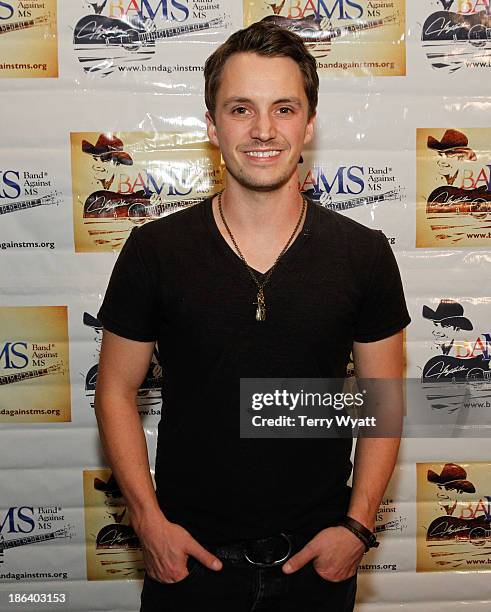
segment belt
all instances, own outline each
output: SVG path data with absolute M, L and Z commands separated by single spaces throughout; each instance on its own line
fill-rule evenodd
M 227 561 L 233 564 L 241 564 L 250 565 L 258 567 L 272 567 L 283 564 L 287 559 L 300 550 L 303 546 L 310 538 L 298 534 L 286 533 L 280 533 L 280 534 L 256 540 L 243 540 L 222 545 L 206 547 L 223 561 Z

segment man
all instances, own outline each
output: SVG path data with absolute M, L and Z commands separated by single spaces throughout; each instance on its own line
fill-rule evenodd
M 430 468 L 427 473 L 427 480 L 437 486 L 437 490 L 436 494 L 440 508 L 445 511 L 446 516 L 457 515 L 456 510 L 458 506 L 464 499 L 462 494 L 472 494 L 476 492 L 475 487 L 472 482 L 468 481 L 466 470 L 459 465 L 451 463 L 446 463 L 439 475 Z
M 210 141 L 220 148 L 228 172 L 225 192 L 185 210 L 133 230 L 120 255 L 99 314 L 104 330 L 95 409 L 106 454 L 130 509 L 133 524 L 142 544 L 147 571 L 142 592 L 142 612 L 157 610 L 233 612 L 267 610 L 282 611 L 353 610 L 358 562 L 369 545 L 378 507 L 396 459 L 399 439 L 364 439 L 357 445 L 352 493 L 347 484 L 351 471 L 352 439 L 239 439 L 239 378 L 344 377 L 351 350 L 360 377 L 400 377 L 402 373 L 402 330 L 409 322 L 397 265 L 384 235 L 310 202 L 305 203 L 298 191 L 297 165 L 303 147 L 313 138 L 318 86 L 315 61 L 297 36 L 272 24 L 258 23 L 234 33 L 205 63 L 206 117 Z M 159 426 L 154 493 L 143 432 L 133 400 L 158 339 L 165 382 L 163 416 Z
M 448 355 L 457 352 L 459 347 L 467 340 L 467 335 L 458 333 L 473 330 L 473 324 L 468 318 L 464 316 L 464 309 L 462 305 L 456 301 L 447 299 L 440 301 L 435 311 L 427 305 L 423 305 L 422 314 L 423 318 L 427 319 L 433 322 L 433 329 L 432 333 L 434 341 L 434 349 L 438 352 L 444 355 Z
M 430 358 L 424 365 L 422 377 L 426 382 L 446 380 L 452 381 L 475 380 L 482 379 L 489 370 L 490 359 L 483 353 L 476 356 L 470 355 L 471 351 L 469 347 L 474 343 L 469 340 L 468 332 L 473 330 L 473 324 L 464 314 L 464 307 L 458 302 L 446 299 L 440 301 L 435 311 L 427 305 L 423 305 L 422 316 L 433 322 L 434 349 L 438 350 L 439 354 Z
M 92 156 L 93 160 L 92 168 L 94 179 L 100 183 L 100 187 L 104 190 L 110 190 L 116 175 L 116 170 L 119 165 L 133 165 L 133 160 L 129 154 L 124 151 L 124 144 L 118 137 L 111 135 L 100 134 L 95 145 L 85 140 L 82 140 L 82 151 Z
M 473 483 L 467 479 L 467 472 L 462 466 L 452 463 L 446 463 L 439 474 L 430 469 L 427 473 L 427 481 L 436 485 L 436 493 L 439 509 L 444 514 L 433 519 L 427 528 L 426 539 L 429 547 L 441 544 L 446 541 L 456 542 L 462 545 L 468 542 L 475 544 L 482 545 L 486 543 L 486 538 L 489 533 L 489 519 L 480 512 L 472 513 L 472 506 L 479 504 L 475 495 L 476 489 Z M 474 551 L 460 550 L 458 559 L 450 560 L 454 567 L 459 567 L 462 561 L 461 556 L 469 555 L 473 559 Z
M 447 185 L 454 185 L 460 170 L 461 172 L 461 182 L 463 178 L 464 165 L 466 161 L 476 161 L 477 157 L 474 151 L 468 147 L 468 139 L 466 135 L 458 130 L 447 129 L 440 141 L 432 136 L 428 136 L 427 145 L 429 149 L 437 151 L 438 156 L 437 163 L 439 173 L 444 177 Z M 427 201 L 432 202 L 431 194 Z

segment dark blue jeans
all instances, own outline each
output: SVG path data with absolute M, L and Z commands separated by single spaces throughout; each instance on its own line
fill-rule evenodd
M 141 605 L 140 612 L 206 612 L 211 609 L 215 612 L 352 612 L 354 608 L 357 580 L 357 575 L 340 582 L 328 582 L 316 572 L 311 562 L 293 574 L 287 575 L 282 572 L 281 566 L 262 568 L 255 567 L 246 560 L 238 562 L 222 558 L 223 568 L 218 572 L 210 570 L 193 558 L 189 557 L 188 562 L 189 575 L 182 580 L 174 583 L 161 583 L 145 575 L 141 597 Z M 307 541 L 295 546 L 292 554 L 298 551 Z

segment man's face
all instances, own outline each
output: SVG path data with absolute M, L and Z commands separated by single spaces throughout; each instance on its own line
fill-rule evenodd
M 117 523 L 121 522 L 126 510 L 126 504 L 124 499 L 120 493 L 114 494 L 116 493 L 105 492 L 105 502 L 106 510 L 113 520 Z
M 459 327 L 442 322 L 433 321 L 433 326 L 434 326 L 432 334 L 434 339 L 435 344 L 439 347 L 443 346 L 447 346 L 453 342 L 455 343 L 460 341 L 464 342 L 466 335 Z
M 432 334 L 434 338 L 435 342 L 440 343 L 447 344 L 451 341 L 455 334 L 451 332 L 455 331 L 453 327 L 437 321 L 433 321 L 434 328 Z
M 303 146 L 312 139 L 315 116 L 308 120 L 308 103 L 300 69 L 292 59 L 283 57 L 263 57 L 253 53 L 236 53 L 226 61 L 221 77 L 221 83 L 216 95 L 216 107 L 214 121 L 207 112 L 208 135 L 211 142 L 220 148 L 229 176 L 229 180 L 234 180 L 242 186 L 255 191 L 272 191 L 286 184 L 295 174 Z
M 106 180 L 111 178 L 114 174 L 115 168 L 118 164 L 109 156 L 99 156 L 93 155 L 92 158 L 93 158 L 92 169 L 96 180 Z
M 465 158 L 465 155 L 442 151 L 438 153 L 438 158 L 437 163 L 440 173 L 444 176 L 448 175 L 453 176 L 457 173 L 460 168 L 462 163 Z
M 436 496 L 439 504 L 442 510 L 444 510 L 447 515 L 453 515 L 458 505 L 463 499 L 463 492 L 452 489 L 448 489 L 443 485 L 438 484 L 437 489 Z

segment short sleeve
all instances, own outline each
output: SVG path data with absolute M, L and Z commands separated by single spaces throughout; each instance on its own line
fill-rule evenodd
M 157 293 L 155 284 L 143 259 L 138 237 L 138 228 L 134 227 L 123 247 L 114 266 L 108 285 L 103 302 L 97 316 L 104 329 L 128 339 L 145 342 L 155 341 L 157 337 L 158 322 Z
M 407 308 L 401 279 L 396 259 L 388 242 L 382 231 L 378 231 L 379 237 L 377 251 L 365 291 L 365 295 L 362 297 L 354 330 L 354 340 L 360 342 L 371 342 L 383 339 L 394 334 L 407 326 L 411 320 Z

